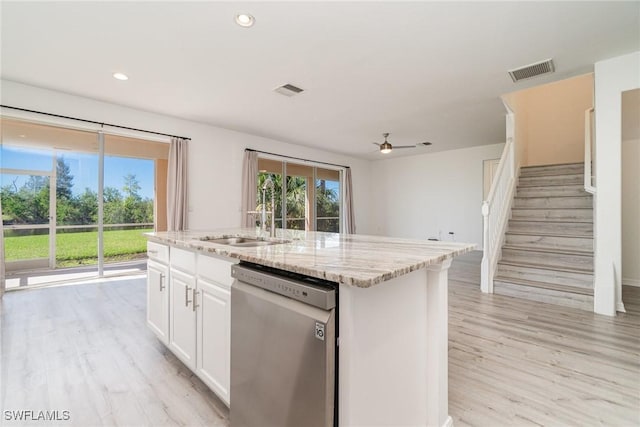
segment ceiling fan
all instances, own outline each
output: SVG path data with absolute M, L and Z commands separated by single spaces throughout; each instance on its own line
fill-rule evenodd
M 430 142 L 423 142 L 412 145 L 397 146 L 393 146 L 387 140 L 390 134 L 391 133 L 383 133 L 384 141 L 385 142 L 381 143 L 372 142 L 379 147 L 379 151 L 384 154 L 390 153 L 393 149 L 416 148 L 419 146 L 429 146 L 433 144 Z

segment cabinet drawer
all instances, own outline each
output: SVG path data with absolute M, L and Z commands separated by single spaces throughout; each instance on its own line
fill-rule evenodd
M 171 259 L 170 263 L 172 268 L 176 268 L 192 275 L 194 275 L 196 268 L 196 253 L 191 251 L 180 249 L 173 247 L 171 251 Z
M 198 257 L 198 268 L 197 272 L 198 276 L 208 279 L 226 287 L 231 287 L 233 280 L 231 276 L 231 266 L 239 262 L 235 259 L 218 257 L 199 254 Z
M 147 241 L 147 254 L 149 258 L 153 259 L 166 264 L 169 262 L 169 246 L 161 244 L 150 241 Z

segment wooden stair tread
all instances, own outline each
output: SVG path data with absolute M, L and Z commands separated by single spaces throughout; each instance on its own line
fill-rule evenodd
M 571 183 L 548 183 L 544 184 L 534 183 L 527 185 L 527 183 L 521 183 L 519 182 L 516 188 L 516 189 L 521 188 L 525 188 L 546 187 L 557 187 L 568 186 L 579 185 L 583 186 L 583 184 Z
M 564 292 L 569 293 L 586 295 L 593 296 L 594 292 L 593 289 L 562 285 L 557 285 L 541 282 L 523 279 L 511 278 L 512 277 L 494 276 L 494 281 L 525 286 L 552 290 L 560 292 Z
M 538 222 L 542 224 L 553 224 L 560 225 L 565 224 L 569 222 L 573 224 L 593 224 L 593 221 L 577 221 L 573 220 L 563 221 L 559 221 L 558 218 L 553 218 L 552 220 L 538 219 L 529 219 L 511 218 L 508 222 Z
M 525 169 L 530 170 L 530 169 L 543 168 L 556 167 L 571 166 L 575 166 L 579 165 L 584 166 L 584 162 L 569 162 L 567 163 L 548 164 L 544 165 L 533 165 L 523 166 L 520 168 L 521 170 Z
M 505 234 L 510 235 L 520 235 L 531 236 L 558 237 L 577 238 L 593 240 L 593 235 L 577 234 L 565 234 L 544 232 L 534 231 L 536 232 L 518 231 L 511 231 L 507 230 Z
M 543 264 L 534 263 L 530 263 L 519 261 L 501 260 L 497 262 L 498 266 L 503 265 L 507 265 L 517 267 L 533 268 L 546 270 L 550 271 L 554 271 L 572 273 L 582 274 L 593 275 L 593 269 L 583 269 L 567 267 L 554 266 L 550 266 Z
M 510 249 L 514 250 L 536 252 L 567 255 L 586 256 L 593 256 L 593 250 L 588 251 L 582 250 L 574 250 L 560 249 L 551 247 L 522 245 L 504 244 L 502 249 Z
M 593 208 L 587 207 L 527 207 L 517 206 L 519 207 L 514 206 L 511 210 L 587 210 L 592 212 Z
M 544 199 L 571 198 L 591 198 L 593 197 L 590 193 L 586 193 L 583 195 L 550 195 L 546 196 L 536 195 L 531 196 L 525 195 L 521 195 L 519 196 L 517 195 L 513 198 L 518 199 L 529 199 L 533 198 Z

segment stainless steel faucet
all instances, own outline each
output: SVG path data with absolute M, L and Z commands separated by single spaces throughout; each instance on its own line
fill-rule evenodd
M 267 214 L 266 209 L 266 192 L 268 187 L 270 187 L 271 193 L 271 218 L 270 237 L 275 237 L 275 196 L 274 185 L 273 181 L 271 177 L 267 177 L 264 182 L 262 188 L 262 205 L 261 228 L 261 232 L 266 232 L 266 218 Z

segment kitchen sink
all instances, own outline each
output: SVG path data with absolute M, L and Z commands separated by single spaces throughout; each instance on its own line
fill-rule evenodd
M 278 244 L 289 243 L 285 240 L 268 240 L 261 238 L 239 237 L 231 236 L 217 237 L 213 237 L 207 236 L 198 239 L 201 241 L 212 243 L 232 246 L 239 247 L 251 247 L 266 246 Z

